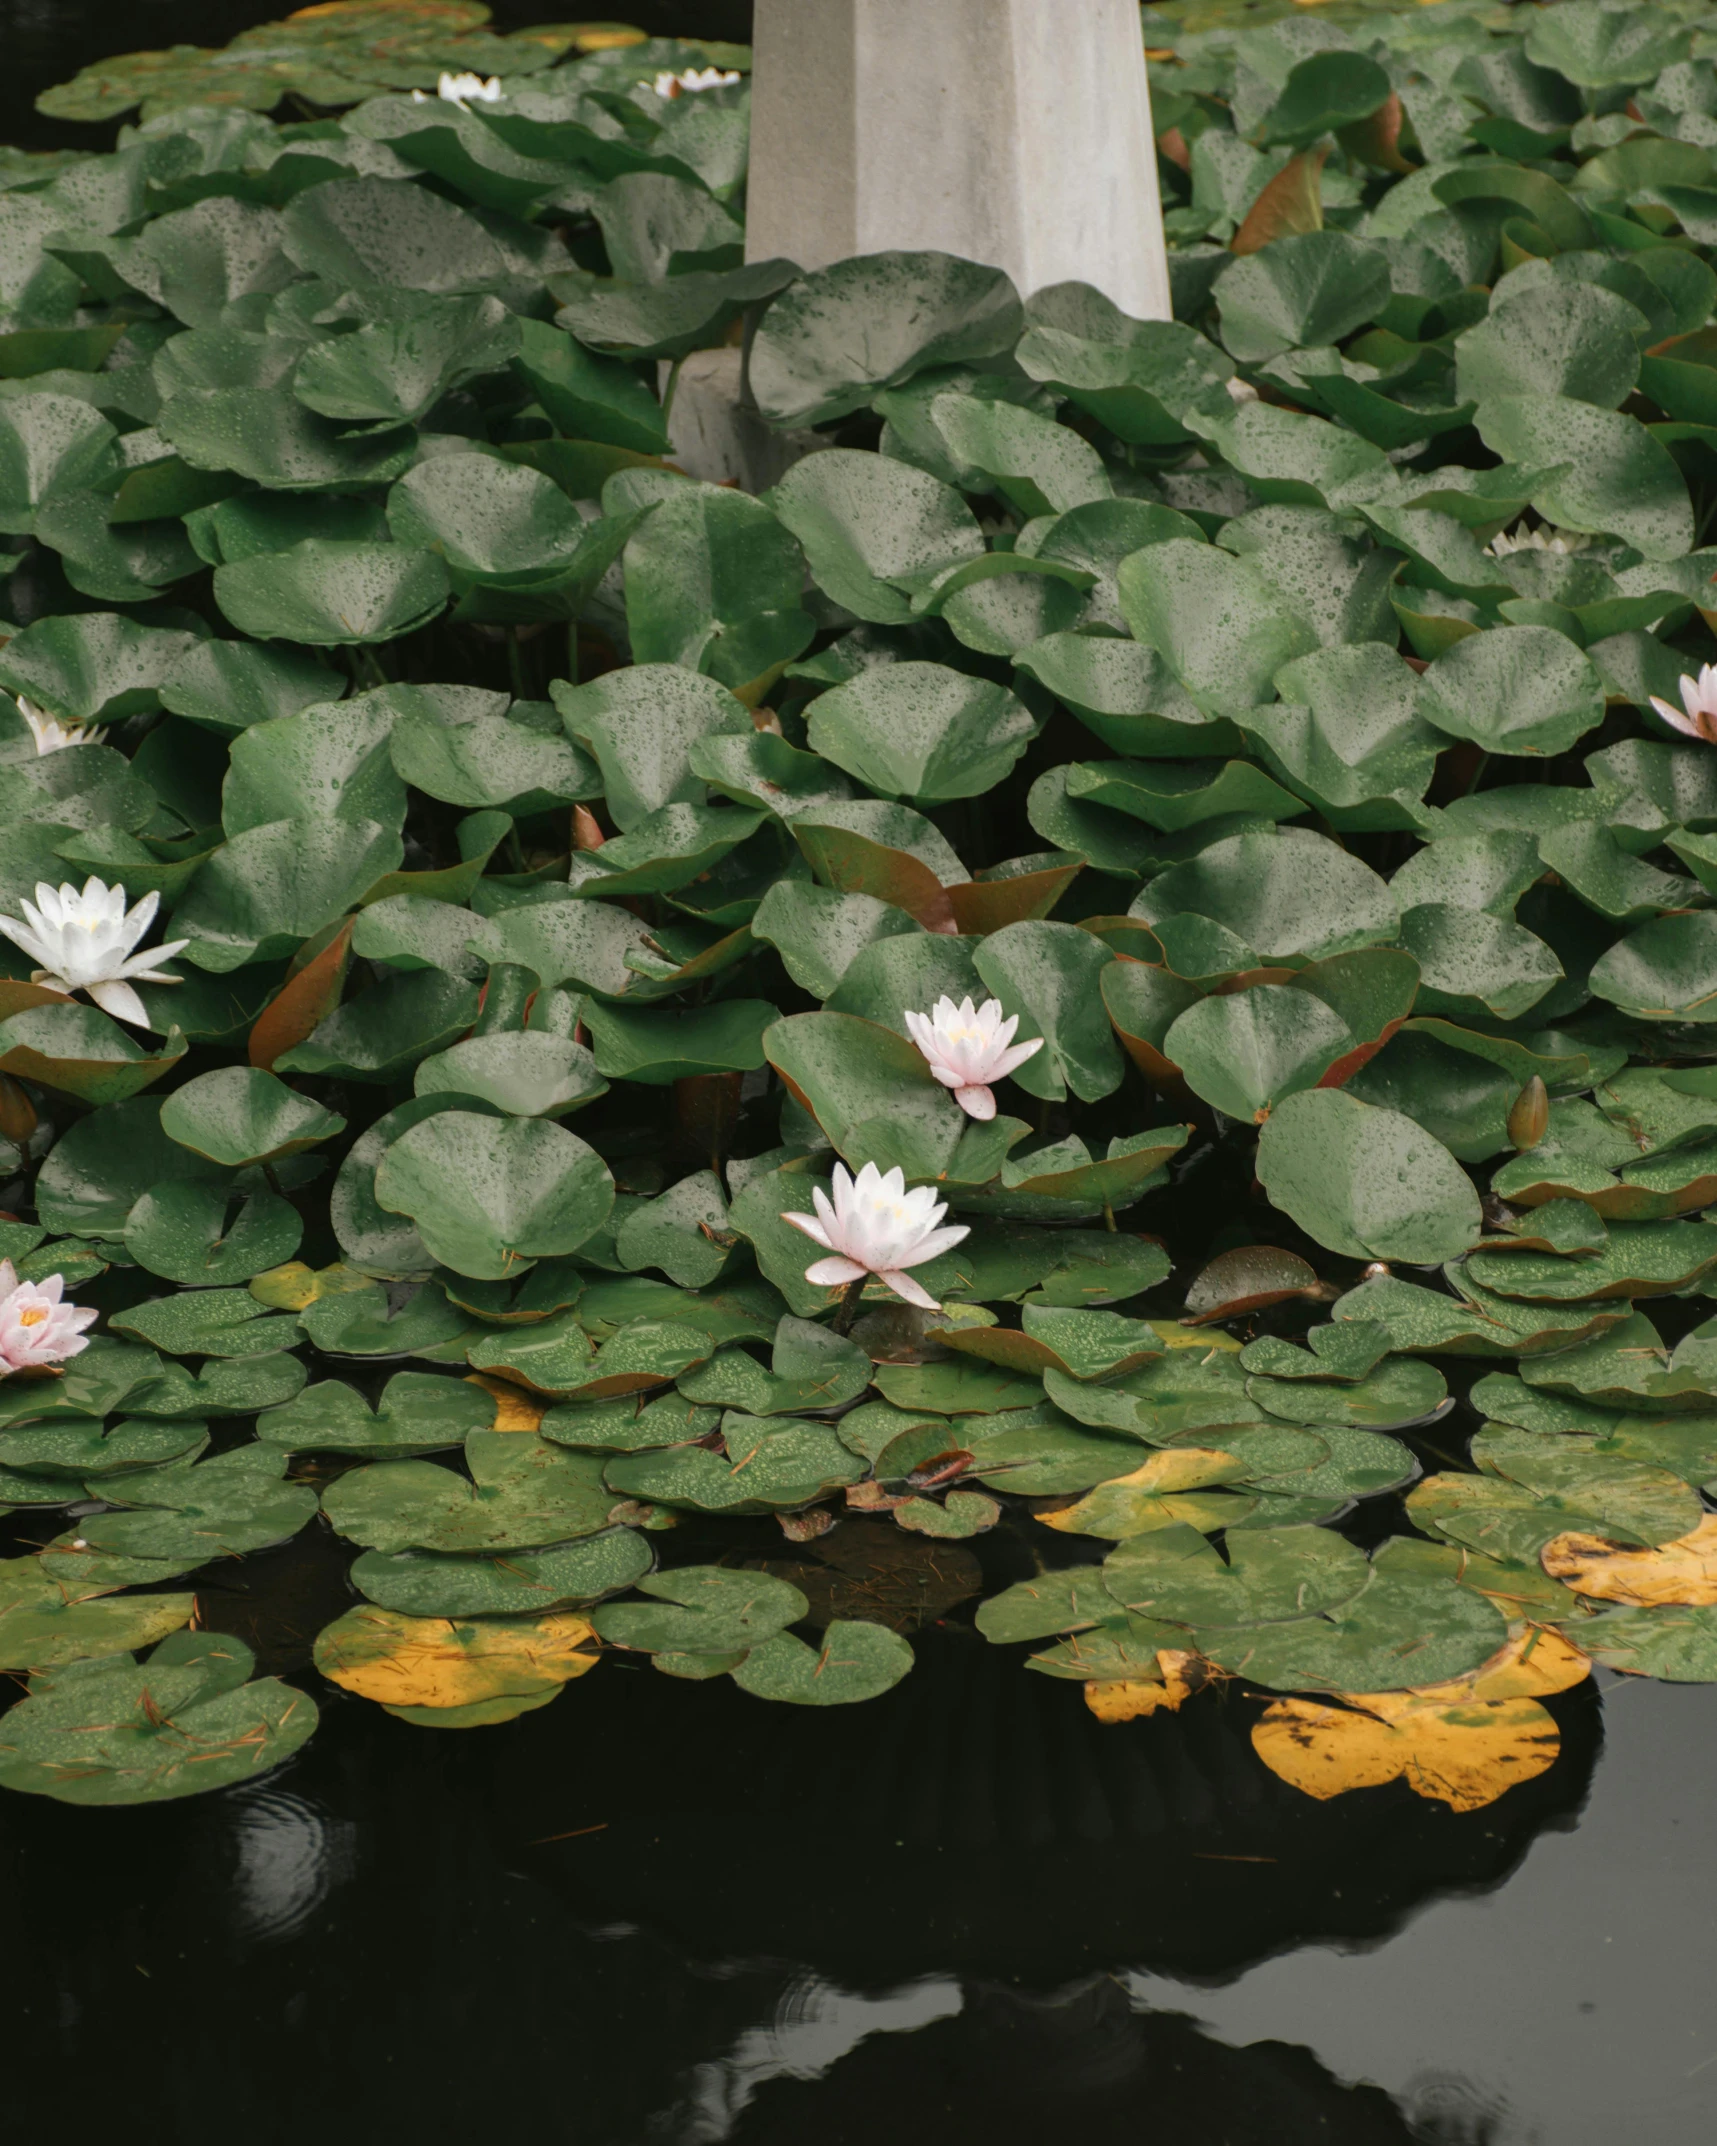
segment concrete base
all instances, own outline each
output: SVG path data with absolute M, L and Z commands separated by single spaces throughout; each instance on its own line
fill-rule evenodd
M 942 251 L 1005 269 L 1023 295 L 1066 280 L 1091 284 L 1134 318 L 1172 318 L 1142 37 L 1136 0 L 757 0 L 754 33 L 753 122 L 747 213 L 747 258 L 787 257 L 809 270 L 852 256 L 893 249 Z
M 773 429 L 744 399 L 742 351 L 737 345 L 693 352 L 682 362 L 669 411 L 669 459 L 691 476 L 713 483 L 733 483 L 747 493 L 758 494 L 772 486 L 807 452 L 831 444 L 813 431 Z M 671 366 L 664 360 L 659 367 L 660 391 L 667 393 Z

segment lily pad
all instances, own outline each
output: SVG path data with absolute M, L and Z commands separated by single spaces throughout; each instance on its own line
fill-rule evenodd
M 912 1649 L 904 1637 L 880 1624 L 839 1619 L 828 1626 L 816 1647 L 783 1632 L 753 1648 L 733 1673 L 735 1683 L 754 1697 L 801 1705 L 826 1706 L 854 1703 L 879 1696 L 899 1682 L 913 1667 Z
M 489 1558 L 410 1550 L 392 1554 L 366 1550 L 351 1567 L 352 1583 L 380 1608 L 411 1616 L 456 1619 L 484 1615 L 536 1615 L 546 1611 L 584 1605 L 632 1586 L 650 1567 L 651 1552 L 645 1539 L 633 1530 L 615 1529 L 580 1541 L 536 1550 L 514 1550 Z
M 534 1548 L 598 1534 L 607 1528 L 617 1499 L 603 1484 L 601 1458 L 570 1452 L 530 1434 L 478 1430 L 468 1433 L 464 1449 L 472 1480 L 427 1460 L 389 1461 L 346 1473 L 326 1489 L 322 1504 L 333 1527 L 368 1549 L 387 1552 L 415 1549 L 471 1554 Z
M 271 1678 L 247 1681 L 254 1659 L 241 1641 L 197 1632 L 162 1640 L 145 1668 L 121 1657 L 58 1669 L 34 1681 L 27 1699 L 12 1711 L 0 1750 L 0 1777 L 6 1786 L 72 1803 L 110 1805 L 161 1801 L 243 1781 L 272 1769 L 303 1745 L 317 1726 L 317 1708 L 307 1695 Z
M 458 1379 L 403 1372 L 390 1379 L 373 1411 L 354 1388 L 336 1380 L 310 1385 L 283 1408 L 267 1411 L 257 1421 L 257 1435 L 263 1442 L 292 1452 L 325 1451 L 370 1458 L 403 1458 L 463 1445 L 467 1433 L 491 1426 L 494 1406 L 482 1389 Z

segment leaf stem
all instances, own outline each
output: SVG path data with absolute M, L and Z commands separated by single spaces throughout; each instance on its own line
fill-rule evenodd
M 845 1287 L 833 1321 L 834 1333 L 845 1336 L 850 1330 L 858 1313 L 863 1292 L 868 1276 L 862 1275 Z

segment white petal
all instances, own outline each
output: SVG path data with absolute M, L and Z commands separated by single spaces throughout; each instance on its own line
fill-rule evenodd
M 805 1279 L 820 1286 L 852 1283 L 871 1271 L 845 1256 L 835 1256 L 814 1262 L 805 1271 Z
M 107 979 L 90 983 L 85 987 L 94 1003 L 115 1019 L 153 1031 L 153 1025 L 143 1004 L 130 984 L 116 979 Z
M 904 1268 L 924 1264 L 951 1250 L 971 1233 L 968 1225 L 957 1225 L 934 1231 L 908 1253 L 900 1255 L 897 1263 Z
M 1651 698 L 1651 705 L 1664 721 L 1683 734 L 1695 737 L 1699 735 L 1696 723 L 1690 716 L 1654 694 Z
M 955 1100 L 968 1116 L 980 1122 L 988 1122 L 996 1117 L 996 1105 L 992 1090 L 987 1085 L 959 1086 L 955 1091 Z
M 1011 1074 L 1044 1047 L 1045 1038 L 1038 1037 L 1021 1044 L 1012 1046 L 1002 1053 L 991 1074 L 991 1079 L 1000 1079 Z
M 905 1273 L 898 1270 L 889 1270 L 878 1277 L 905 1301 L 920 1308 L 936 1312 L 941 1310 L 940 1303 Z
M 121 888 L 114 890 L 121 913 L 123 935 L 128 945 L 134 944 L 144 936 L 152 923 L 159 906 L 159 893 L 155 889 L 148 892 L 126 916 L 123 911 L 124 890 Z
M 114 964 L 113 973 L 120 978 L 150 978 L 148 965 L 170 958 L 182 951 L 190 942 L 186 939 L 145 949 Z M 178 977 L 168 977 L 166 981 L 180 981 Z
M 822 1223 L 813 1217 L 797 1212 L 784 1212 L 780 1218 L 801 1230 L 815 1242 L 830 1250 L 835 1248 L 832 1238 Z
M 9 918 L 0 917 L 0 931 L 36 962 L 47 965 L 51 962 L 52 956 L 37 934 L 24 925 Z

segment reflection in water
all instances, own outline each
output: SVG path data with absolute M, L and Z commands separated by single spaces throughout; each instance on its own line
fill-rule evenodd
M 961 2012 L 963 1999 L 958 1983 L 936 1977 L 878 1996 L 856 1995 L 810 1974 L 798 1974 L 784 1988 L 769 2023 L 745 2031 L 726 2056 L 696 2067 L 690 2095 L 671 2116 L 652 2125 L 653 2133 L 676 2146 L 714 2146 L 733 2137 L 736 2122 L 766 2082 L 783 2077 L 802 2082 L 820 2079 L 870 2035 L 908 2033 Z
M 356 1829 L 281 1786 L 267 1783 L 235 1792 L 230 1803 L 236 1859 L 233 1887 L 233 1913 L 238 1935 L 253 1943 L 277 1942 L 300 1934 L 336 1884 L 352 1876 L 356 1865 Z
M 1417 2138 L 1424 2140 L 1427 2146 L 1500 2146 L 1509 2129 L 1509 2112 L 1505 2104 L 1487 2097 L 1471 2081 L 1450 2073 L 1425 2073 L 1411 2080 L 1400 2098 Z
M 701 2146 L 718 2139 L 740 2146 L 797 2146 L 814 2136 L 820 2146 L 968 2146 L 1039 2146 L 1076 2127 L 1092 2138 L 1147 2138 L 1155 2146 L 1417 2146 L 1421 2139 L 1468 2146 L 1458 2132 L 1418 2131 L 1379 2087 L 1340 2083 L 1305 2049 L 1274 2042 L 1231 2048 L 1181 2014 L 1138 2011 L 1113 1977 L 1095 1974 L 1068 1991 L 1042 1996 L 986 1984 L 927 1983 L 879 2002 L 815 1984 L 814 2007 L 847 2047 L 831 2067 L 825 2042 L 814 2072 L 779 2062 L 750 2078 L 744 2106 L 720 2111 L 711 2129 L 702 2109 L 683 2106 L 650 2124 L 651 2146 Z M 766 2031 L 741 2035 L 728 2062 L 737 2063 L 773 2037 Z M 912 2018 L 912 2002 L 940 2008 L 929 2018 Z M 785 2003 L 807 1986 L 791 1984 Z

